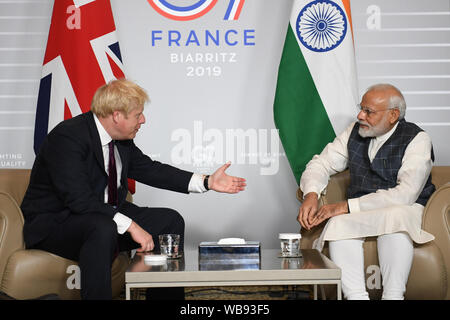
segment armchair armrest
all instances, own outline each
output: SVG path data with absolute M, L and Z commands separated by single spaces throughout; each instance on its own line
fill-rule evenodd
M 0 191 L 0 283 L 1 283 L 5 267 L 9 257 L 14 252 L 24 248 L 23 235 L 22 231 L 24 222 L 23 216 L 19 206 L 12 196 L 6 192 Z
M 424 210 L 422 222 L 422 227 L 423 229 L 432 233 L 439 233 L 440 236 L 442 231 L 444 231 L 442 235 L 447 237 L 447 241 L 450 235 L 449 222 L 450 196 L 450 181 L 436 190 L 432 195 L 428 201 Z
M 300 202 L 302 203 L 303 201 L 303 195 L 304 197 L 302 190 L 301 191 L 300 186 L 297 190 L 296 195 L 296 197 L 299 201 Z
M 450 299 L 450 181 L 436 190 L 428 201 L 423 213 L 422 228 L 435 236 L 435 240 L 434 241 L 439 248 L 444 258 L 446 268 L 448 288 L 447 299 Z

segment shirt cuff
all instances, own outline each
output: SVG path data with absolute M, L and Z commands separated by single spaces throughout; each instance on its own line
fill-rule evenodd
M 354 198 L 352 199 L 348 199 L 348 205 L 349 213 L 359 212 L 361 211 L 360 209 L 359 200 L 358 198 Z
M 204 186 L 204 179 L 202 174 L 198 174 L 194 173 L 192 176 L 188 186 L 188 191 L 194 193 L 202 193 L 207 191 L 205 187 Z
M 307 194 L 313 192 L 317 194 L 319 200 L 321 196 L 323 191 L 319 191 L 321 190 L 315 187 L 308 187 L 310 188 L 305 188 L 306 191 L 301 190 L 303 191 L 303 199 L 305 198 Z
M 119 213 L 116 213 L 113 219 L 116 222 L 117 226 L 117 230 L 119 234 L 122 234 L 126 232 L 130 226 L 132 222 L 132 219 L 118 212 Z

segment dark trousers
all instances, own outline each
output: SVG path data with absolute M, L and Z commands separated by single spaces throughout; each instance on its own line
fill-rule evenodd
M 119 251 L 127 251 L 141 247 L 133 240 L 127 231 L 123 235 L 117 234 L 117 224 L 109 217 L 98 214 L 80 215 L 72 214 L 63 222 L 47 237 L 33 248 L 47 251 L 79 263 L 81 274 L 81 299 L 112 299 L 111 272 L 111 267 L 115 253 L 119 247 Z M 128 216 L 146 231 L 152 235 L 155 246 L 155 250 L 159 250 L 158 234 L 171 233 L 180 234 L 180 250 L 184 249 L 184 221 L 182 217 L 177 211 L 167 208 L 143 208 L 127 202 L 119 211 Z

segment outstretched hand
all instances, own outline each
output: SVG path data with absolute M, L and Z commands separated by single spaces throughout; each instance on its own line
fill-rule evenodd
M 213 173 L 209 178 L 208 185 L 209 183 L 209 189 L 217 192 L 228 193 L 237 193 L 241 191 L 245 190 L 246 183 L 244 178 L 236 177 L 227 175 L 225 172 L 232 163 L 228 162 L 222 166 Z

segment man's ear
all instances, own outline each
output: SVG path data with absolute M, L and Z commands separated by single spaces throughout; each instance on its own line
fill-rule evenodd
M 400 110 L 396 108 L 397 109 L 391 109 L 390 112 L 390 119 L 389 119 L 391 124 L 392 124 L 396 123 L 399 119 L 400 114 Z
M 120 112 L 121 111 L 113 111 L 112 115 L 112 119 L 114 123 L 118 123 L 121 116 L 122 116 Z

